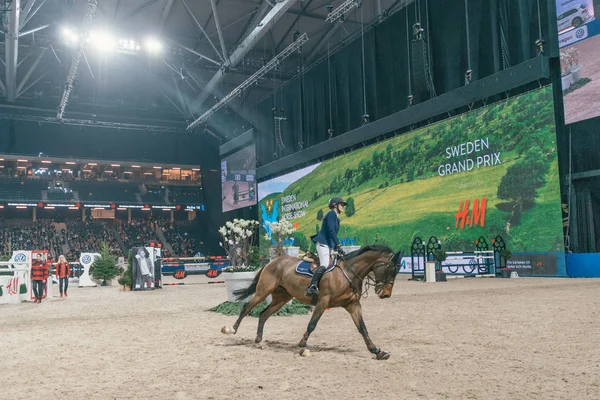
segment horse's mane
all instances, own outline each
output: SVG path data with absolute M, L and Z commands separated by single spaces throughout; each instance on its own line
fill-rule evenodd
M 344 259 L 351 262 L 355 258 L 365 253 L 365 252 L 372 251 L 380 253 L 395 253 L 390 247 L 382 245 L 370 245 L 359 248 L 361 249 L 356 250 L 345 255 Z

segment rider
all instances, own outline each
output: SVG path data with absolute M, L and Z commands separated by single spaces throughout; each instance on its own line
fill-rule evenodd
M 339 231 L 340 223 L 339 215 L 342 214 L 347 203 L 340 197 L 331 198 L 328 205 L 330 210 L 326 215 L 323 220 L 320 232 L 312 239 L 316 244 L 317 253 L 319 258 L 320 265 L 315 272 L 309 286 L 304 293 L 307 295 L 319 295 L 318 285 L 324 273 L 329 266 L 332 250 L 337 251 L 339 255 L 343 255 L 337 235 Z

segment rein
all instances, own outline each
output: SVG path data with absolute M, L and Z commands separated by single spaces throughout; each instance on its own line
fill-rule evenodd
M 338 263 L 336 265 L 342 272 L 348 281 L 353 292 L 356 294 L 360 293 L 360 298 L 368 298 L 368 291 L 370 287 L 374 287 L 375 293 L 379 294 L 385 284 L 394 284 L 394 280 L 389 272 L 392 268 L 395 273 L 395 266 L 391 261 L 394 256 L 393 254 L 387 262 L 378 262 L 373 268 L 373 272 L 380 267 L 385 266 L 386 272 L 385 280 L 381 283 L 379 283 L 368 274 L 365 278 L 361 278 L 353 269 L 348 266 L 341 267 Z M 365 288 L 362 293 L 355 286 L 347 273 L 348 271 L 352 273 L 356 279 L 357 277 L 361 283 L 365 281 Z

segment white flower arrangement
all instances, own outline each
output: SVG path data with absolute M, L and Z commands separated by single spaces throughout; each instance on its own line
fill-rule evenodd
M 254 243 L 254 229 L 259 225 L 258 221 L 239 219 L 236 218 L 232 221 L 227 221 L 224 226 L 220 227 L 218 231 L 224 239 L 220 244 L 225 250 L 229 259 L 230 266 L 223 269 L 224 272 L 239 272 L 254 271 L 257 266 L 250 266 L 250 260 L 251 250 Z
M 289 235 L 293 234 L 296 230 L 292 224 L 288 220 L 284 220 L 280 222 L 266 222 L 270 229 L 270 238 L 268 233 L 265 239 L 274 241 L 275 256 L 280 256 L 285 254 L 285 251 L 283 249 L 285 240 L 289 238 Z

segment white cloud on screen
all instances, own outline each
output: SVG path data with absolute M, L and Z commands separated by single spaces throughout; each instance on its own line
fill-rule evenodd
M 264 198 L 273 193 L 279 193 L 284 191 L 288 187 L 295 182 L 301 178 L 307 175 L 316 169 L 321 163 L 318 163 L 282 176 L 263 182 L 259 183 L 258 188 L 258 201 L 260 202 Z

